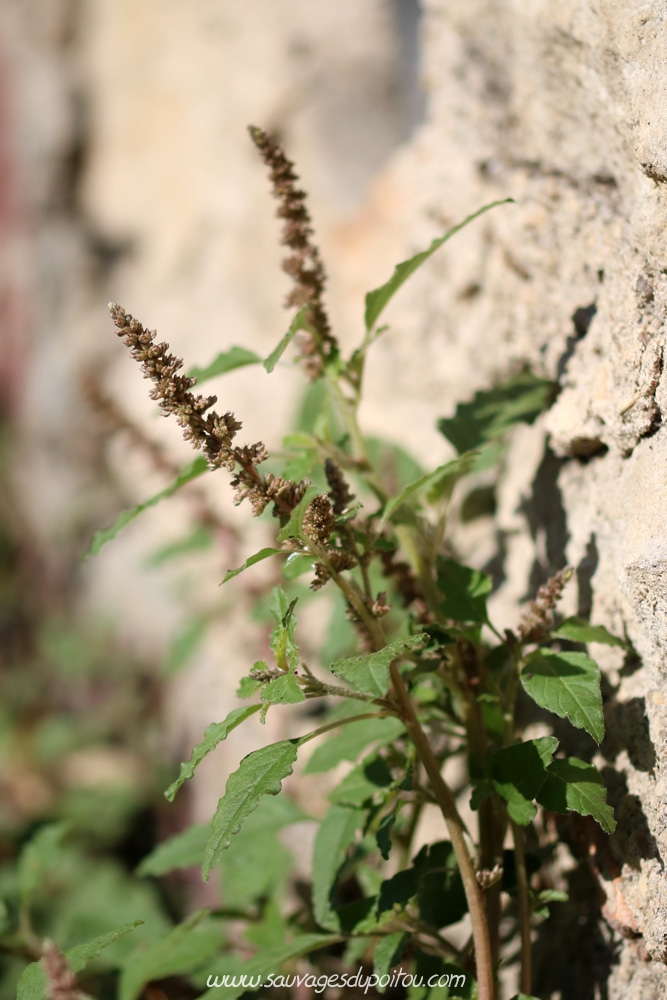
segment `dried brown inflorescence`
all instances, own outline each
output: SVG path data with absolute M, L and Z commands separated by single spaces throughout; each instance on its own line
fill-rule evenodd
M 531 602 L 528 611 L 523 615 L 518 627 L 518 635 L 521 642 L 526 643 L 539 643 L 546 640 L 553 625 L 553 611 L 563 592 L 565 586 L 572 576 L 574 571 L 570 566 L 559 571 L 540 587 L 535 601 Z
M 327 550 L 327 558 L 330 565 L 335 572 L 339 573 L 345 570 L 350 569 L 357 565 L 355 557 L 350 553 L 342 549 L 334 549 L 332 548 Z M 331 576 L 329 569 L 319 562 L 314 565 L 314 578 L 310 587 L 314 592 L 322 588 Z
M 326 547 L 334 527 L 335 517 L 331 502 L 327 494 L 321 494 L 312 500 L 304 516 L 302 524 L 305 534 L 321 547 Z
M 354 500 L 355 496 L 351 492 L 350 488 L 341 470 L 335 462 L 328 457 L 325 462 L 325 473 L 328 484 L 330 488 L 329 495 L 333 505 L 333 511 L 336 516 L 341 516 Z
M 76 977 L 69 967 L 63 954 L 52 941 L 46 940 L 44 946 L 44 956 L 43 960 L 47 984 L 47 992 L 48 1000 L 83 1000 L 83 995 L 77 988 Z
M 283 261 L 283 270 L 293 278 L 294 286 L 286 301 L 286 308 L 306 306 L 305 323 L 308 332 L 301 339 L 301 349 L 309 373 L 313 379 L 322 374 L 324 364 L 339 351 L 322 301 L 326 275 L 319 251 L 312 241 L 313 232 L 310 215 L 306 206 L 306 193 L 297 187 L 298 175 L 277 141 L 259 128 L 250 125 L 249 133 L 263 160 L 269 169 L 274 195 L 279 202 L 277 214 L 284 222 L 282 241 L 293 253 Z
M 178 374 L 184 363 L 170 353 L 168 343 L 154 343 L 156 332 L 147 330 L 118 304 L 109 303 L 110 314 L 133 358 L 141 363 L 144 376 L 155 384 L 149 396 L 157 401 L 164 415 L 174 415 L 184 431 L 184 437 L 205 454 L 212 468 L 224 467 L 235 474 L 232 481 L 236 504 L 247 498 L 250 502 L 255 516 L 260 515 L 270 502 L 274 503 L 273 514 L 284 519 L 289 516 L 302 498 L 309 483 L 306 479 L 298 483 L 270 474 L 263 476 L 255 468 L 269 456 L 262 441 L 249 446 L 234 446 L 232 442 L 242 425 L 230 411 L 221 416 L 211 408 L 217 400 L 216 396 L 193 395 L 190 390 L 196 383 L 196 378 Z
M 383 574 L 387 578 L 393 577 L 397 591 L 400 595 L 404 607 L 408 607 L 422 597 L 420 587 L 413 571 L 406 561 L 396 561 L 394 550 L 380 552 Z

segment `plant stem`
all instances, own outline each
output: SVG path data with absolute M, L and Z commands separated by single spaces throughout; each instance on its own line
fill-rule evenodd
M 372 713 L 365 713 L 336 721 L 325 725 L 304 736 L 299 739 L 299 745 L 302 745 L 319 736 L 331 730 L 360 720 L 386 717 L 391 713 L 383 712 L 376 712 Z
M 391 678 L 401 713 L 430 781 L 434 793 L 446 823 L 461 876 L 471 918 L 475 952 L 478 993 L 478 1000 L 495 1000 L 494 969 L 484 897 L 476 876 L 472 861 L 465 842 L 462 822 L 452 793 L 442 777 L 439 764 L 418 719 L 404 682 L 395 660 L 390 667 Z
M 531 942 L 529 887 L 526 865 L 524 835 L 523 828 L 511 820 L 511 825 L 513 837 L 518 895 L 521 948 L 521 970 L 520 985 L 521 991 L 527 995 L 531 994 L 532 967 Z

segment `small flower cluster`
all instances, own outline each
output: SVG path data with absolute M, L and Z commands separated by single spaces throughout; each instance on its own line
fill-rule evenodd
M 141 362 L 144 376 L 155 384 L 149 395 L 157 401 L 164 415 L 174 415 L 184 431 L 184 437 L 205 454 L 212 468 L 224 467 L 235 474 L 232 481 L 236 505 L 248 498 L 255 516 L 261 514 L 269 503 L 273 501 L 275 517 L 287 518 L 303 497 L 308 481 L 295 482 L 269 474 L 263 478 L 255 468 L 269 456 L 262 441 L 249 446 L 232 446 L 233 439 L 242 425 L 230 411 L 221 416 L 210 408 L 218 401 L 216 396 L 195 396 L 189 391 L 196 383 L 196 378 L 178 374 L 184 362 L 169 353 L 168 343 L 154 343 L 156 332 L 147 330 L 119 305 L 110 302 L 109 311 L 121 337 L 135 360 Z
M 250 126 L 249 133 L 270 173 L 274 195 L 279 202 L 278 217 L 284 219 L 282 241 L 293 253 L 283 261 L 283 270 L 293 278 L 294 286 L 285 303 L 287 308 L 307 306 L 305 320 L 308 332 L 301 341 L 301 348 L 309 374 L 314 379 L 322 374 L 324 363 L 337 353 L 337 343 L 332 334 L 327 314 L 322 299 L 326 278 L 324 267 L 318 249 L 312 242 L 313 231 L 304 192 L 296 187 L 297 176 L 293 164 L 286 156 L 277 141 L 258 128 Z
M 539 643 L 546 640 L 553 625 L 553 611 L 563 592 L 565 586 L 572 576 L 574 571 L 570 566 L 555 573 L 544 585 L 539 588 L 536 599 L 531 603 L 527 612 L 523 615 L 518 627 L 518 634 L 522 643 Z
M 327 494 L 321 494 L 313 499 L 304 515 L 303 524 L 303 529 L 306 535 L 314 541 L 319 547 L 326 547 L 335 524 L 334 510 Z
M 394 550 L 380 552 L 383 575 L 388 578 L 393 577 L 396 588 L 401 597 L 403 606 L 407 608 L 422 597 L 418 582 L 413 571 L 407 562 L 400 560 L 396 562 Z
M 332 459 L 327 458 L 325 462 L 325 473 L 328 484 L 330 488 L 329 495 L 333 505 L 333 511 L 336 516 L 341 516 L 350 506 L 355 499 L 341 470 Z

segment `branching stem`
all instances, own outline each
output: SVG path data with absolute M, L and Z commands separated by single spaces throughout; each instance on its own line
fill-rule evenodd
M 433 791 L 446 823 L 461 876 L 471 918 L 475 952 L 478 992 L 478 1000 L 495 1000 L 495 991 L 493 961 L 484 899 L 465 840 L 462 822 L 458 812 L 453 794 L 442 777 L 439 764 L 417 717 L 415 710 L 395 660 L 390 667 L 391 678 L 401 714 L 427 774 Z

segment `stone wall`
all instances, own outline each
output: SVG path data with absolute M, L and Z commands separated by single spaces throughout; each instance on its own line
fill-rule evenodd
M 663 658 L 667 634 L 667 546 L 663 513 L 667 457 L 660 417 L 667 403 L 662 367 L 667 279 L 666 195 L 667 167 L 667 15 L 658 1 L 425 0 L 420 23 L 409 0 L 314 4 L 301 0 L 200 0 L 189 5 L 170 0 L 23 0 L 2 6 L 2 114 L 10 124 L 3 150 L 2 205 L 19 205 L 4 230 L 6 345 L 2 371 L 32 459 L 15 472 L 29 514 L 46 545 L 63 536 L 80 538 L 143 482 L 142 496 L 154 482 L 138 459 L 115 453 L 116 494 L 101 488 L 76 386 L 76 370 L 89 362 L 105 369 L 105 385 L 182 461 L 186 455 L 171 428 L 152 422 L 143 384 L 113 340 L 103 303 L 114 297 L 198 364 L 235 342 L 267 352 L 285 329 L 276 224 L 264 174 L 243 131 L 250 122 L 278 131 L 303 175 L 329 273 L 331 311 L 339 338 L 349 346 L 359 334 L 363 292 L 384 280 L 395 264 L 483 203 L 511 196 L 516 203 L 496 208 L 434 257 L 387 313 L 391 328 L 375 349 L 363 419 L 370 430 L 399 438 L 424 460 L 448 456 L 433 424 L 473 391 L 525 364 L 559 382 L 562 391 L 544 421 L 515 435 L 499 493 L 497 523 L 481 522 L 465 535 L 468 559 L 493 566 L 499 584 L 494 610 L 501 621 L 552 571 L 568 563 L 577 569 L 569 606 L 629 638 L 636 656 L 601 650 L 610 735 L 600 751 L 621 826 L 608 848 L 578 843 L 598 867 L 610 937 L 603 942 L 590 927 L 547 924 L 547 933 L 570 937 L 571 968 L 563 968 L 556 940 L 540 941 L 537 990 L 570 997 L 658 998 L 667 986 L 666 824 L 662 813 L 667 726 Z M 85 572 L 86 607 L 114 609 L 137 640 L 158 651 L 176 613 L 164 582 L 141 569 L 143 555 L 172 525 L 174 514 L 156 513 Z M 174 729 L 184 745 L 228 702 L 248 651 L 234 647 L 223 676 L 217 651 L 229 636 L 223 624 L 174 699 Z M 268 379 L 261 391 L 244 371 L 222 386 L 224 405 L 240 414 L 249 441 L 265 435 L 268 413 L 277 440 L 294 407 L 297 378 Z M 248 519 L 229 512 L 229 491 L 223 488 L 219 509 L 237 527 Z M 416 29 L 425 102 L 416 88 Z M 219 784 L 197 805 L 208 816 Z

